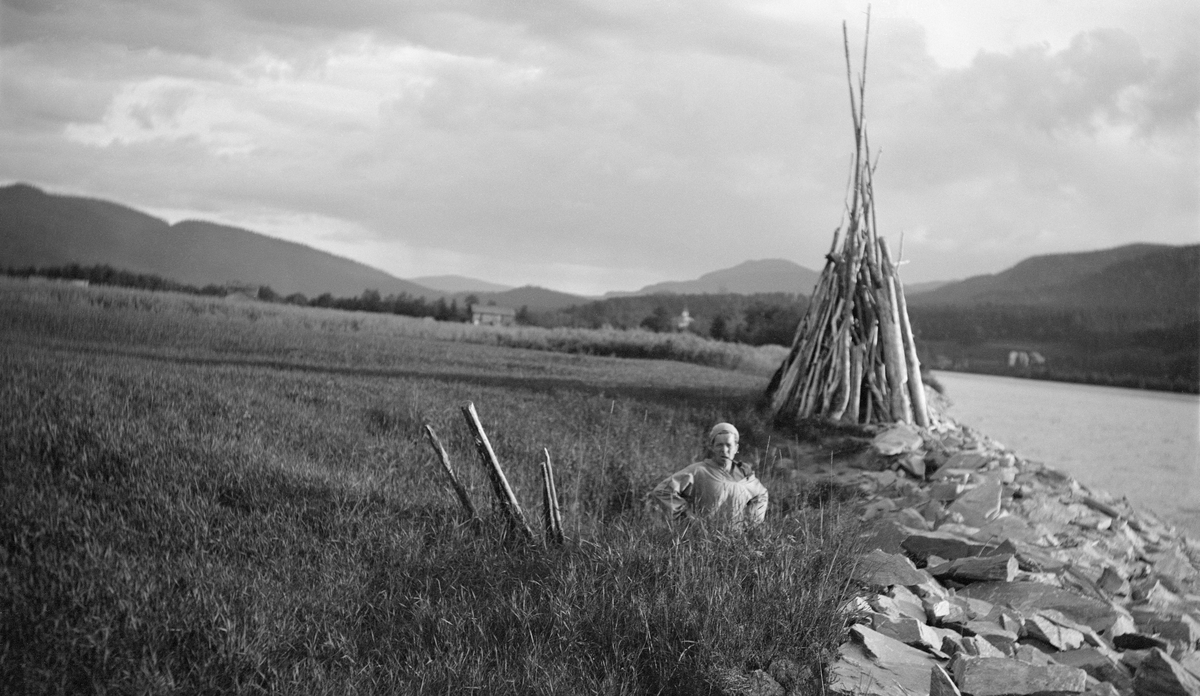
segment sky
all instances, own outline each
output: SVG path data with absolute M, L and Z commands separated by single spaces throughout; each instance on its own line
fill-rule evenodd
M 697 276 L 753 259 L 783 258 L 819 271 L 841 218 L 853 146 L 841 28 L 847 25 L 856 72 L 860 68 L 867 4 L 841 1 L 693 0 L 0 0 L 0 183 L 26 182 L 52 192 L 113 200 L 170 220 L 199 219 L 235 225 L 352 258 L 404 278 L 449 274 L 591 295 Z M 879 231 L 905 260 L 900 273 L 908 284 L 996 273 L 1032 255 L 1106 248 L 1134 242 L 1200 244 L 1200 4 L 1194 0 L 898 0 L 872 3 L 866 91 L 867 130 L 879 160 L 874 183 Z

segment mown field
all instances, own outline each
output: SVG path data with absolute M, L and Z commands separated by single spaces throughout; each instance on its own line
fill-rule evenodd
M 510 347 L 497 340 L 412 320 L 111 289 L 0 283 L 0 429 L 0 681 L 6 693 L 316 693 L 704 694 L 713 670 L 763 668 L 783 656 L 796 662 L 810 692 L 821 692 L 822 666 L 841 636 L 855 528 L 822 491 L 799 488 L 776 463 L 785 434 L 773 431 L 754 408 L 768 374 L 745 359 L 732 370 L 668 360 L 626 359 Z M 754 460 L 773 497 L 767 525 L 750 535 L 705 526 L 671 530 L 643 512 L 640 498 L 653 483 L 699 454 L 704 431 L 716 420 L 733 420 L 743 431 L 743 457 Z M 539 460 L 544 446 L 555 460 L 568 540 L 562 547 L 520 542 L 489 512 L 483 529 L 466 524 L 420 430 L 426 422 L 436 428 L 479 509 L 490 510 L 490 493 L 459 410 L 473 401 L 523 507 L 539 532 Z

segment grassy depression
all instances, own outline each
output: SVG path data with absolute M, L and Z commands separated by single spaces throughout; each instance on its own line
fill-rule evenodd
M 839 641 L 853 531 L 835 508 L 789 504 L 807 497 L 772 465 L 768 441 L 777 437 L 753 407 L 766 379 L 762 374 L 662 360 L 635 360 L 529 350 L 414 331 L 381 318 L 290 308 L 285 315 L 264 314 L 259 307 L 111 290 L 48 290 L 11 283 L 0 288 L 0 411 L 7 414 L 0 430 L 0 681 L 19 693 L 84 692 L 483 693 L 704 693 L 704 675 L 716 668 L 754 669 L 785 656 L 810 669 L 818 689 L 821 665 Z M 775 502 L 765 527 L 748 536 L 707 528 L 669 530 L 642 513 L 640 498 L 655 481 L 695 457 L 706 427 L 720 418 L 743 428 L 743 454 L 755 459 Z M 437 429 L 478 508 L 491 510 L 488 486 L 458 411 L 473 400 L 526 513 L 537 527 L 539 457 L 547 447 L 555 462 L 568 542 L 560 548 L 517 543 L 492 516 L 482 531 L 465 524 L 419 430 L 425 422 Z

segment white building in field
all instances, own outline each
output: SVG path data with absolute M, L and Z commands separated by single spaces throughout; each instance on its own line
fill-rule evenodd
M 515 324 L 516 311 L 510 308 L 493 305 L 481 305 L 477 304 L 472 306 L 472 323 L 476 325 L 484 325 L 507 326 Z
M 1008 357 L 1008 363 L 1009 367 L 1022 367 L 1027 368 L 1031 366 L 1037 366 L 1044 365 L 1046 361 L 1044 357 L 1036 351 L 1010 351 Z

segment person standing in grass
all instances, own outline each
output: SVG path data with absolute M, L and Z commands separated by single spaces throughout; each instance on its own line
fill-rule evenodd
M 709 433 L 707 447 L 708 457 L 703 461 L 693 463 L 671 475 L 656 486 L 647 496 L 648 503 L 659 506 L 672 521 L 702 517 L 732 522 L 736 526 L 759 525 L 765 517 L 769 499 L 768 491 L 755 475 L 750 465 L 734 460 L 738 451 L 739 433 L 733 425 L 724 422 L 716 424 Z

